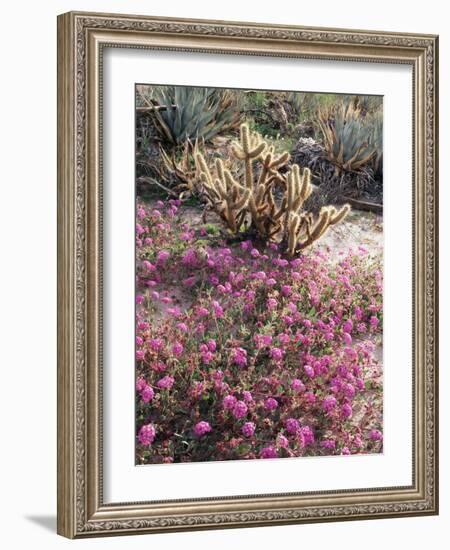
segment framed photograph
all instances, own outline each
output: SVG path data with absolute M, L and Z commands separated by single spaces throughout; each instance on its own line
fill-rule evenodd
M 58 17 L 58 533 L 70 538 L 155 532 L 438 514 L 437 239 L 437 153 L 438 37 L 426 35 L 70 12 Z

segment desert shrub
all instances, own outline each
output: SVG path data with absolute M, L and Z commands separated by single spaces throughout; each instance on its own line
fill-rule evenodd
M 137 205 L 137 232 L 136 388 L 136 463 L 178 462 L 370 453 L 382 451 L 380 368 L 374 354 L 374 341 L 380 334 L 382 323 L 382 276 L 379 261 L 361 248 L 333 261 L 320 251 L 290 261 L 281 257 L 276 244 L 259 251 L 250 240 L 233 249 L 219 241 L 209 244 L 207 227 L 193 228 L 178 218 L 179 201 L 170 201 L 166 208 L 162 203 L 153 208 Z M 178 292 L 178 304 L 173 297 Z

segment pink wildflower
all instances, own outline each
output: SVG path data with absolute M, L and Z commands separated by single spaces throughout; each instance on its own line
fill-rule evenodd
M 343 331 L 347 333 L 349 333 L 352 331 L 353 327 L 353 323 L 351 319 L 349 319 L 345 321 L 343 325 Z
M 248 411 L 248 407 L 244 401 L 237 401 L 234 406 L 232 412 L 233 416 L 237 419 L 240 419 L 246 416 Z
M 374 441 L 381 441 L 383 438 L 382 432 L 376 429 L 372 429 L 369 433 L 369 439 L 373 440 Z
M 351 418 L 352 414 L 352 408 L 350 404 L 348 403 L 344 403 L 341 410 L 342 416 L 345 418 Z
M 221 306 L 218 301 L 215 301 L 212 303 L 214 311 L 214 315 L 218 318 L 222 318 L 224 314 L 223 308 Z
M 376 329 L 379 323 L 379 319 L 375 316 L 371 316 L 369 321 L 372 329 Z
M 265 459 L 269 459 L 276 458 L 278 457 L 278 453 L 275 447 L 266 447 L 261 449 L 260 454 L 260 458 Z
M 304 365 L 303 370 L 304 368 L 305 373 L 309 378 L 313 378 L 315 376 L 315 372 L 313 368 L 309 365 Z
M 168 251 L 162 250 L 157 254 L 157 260 L 159 264 L 164 264 L 170 256 L 170 254 Z
M 277 436 L 276 442 L 278 447 L 283 448 L 287 448 L 289 447 L 289 443 L 288 439 L 282 434 L 280 432 Z
M 241 367 L 243 367 L 247 365 L 247 352 L 245 349 L 238 347 L 240 348 L 235 348 L 233 351 L 233 362 L 237 365 Z
M 322 403 L 322 407 L 325 412 L 325 413 L 329 413 L 335 408 L 337 401 L 335 397 L 333 396 L 328 396 L 324 398 Z
M 281 293 L 282 295 L 287 297 L 288 296 L 291 294 L 292 294 L 292 287 L 288 285 L 282 285 L 281 288 Z
M 140 444 L 144 446 L 148 446 L 152 444 L 154 440 L 156 435 L 156 431 L 154 426 L 152 425 L 154 424 L 148 424 L 142 426 L 139 431 L 138 437 Z
M 196 436 L 201 437 L 206 434 L 212 431 L 212 429 L 210 425 L 207 421 L 201 421 L 194 425 L 194 433 Z
M 242 427 L 241 431 L 244 436 L 248 438 L 252 437 L 254 435 L 256 427 L 254 423 L 252 422 L 246 422 Z
M 136 391 L 141 392 L 145 387 L 147 385 L 145 379 L 141 377 L 139 377 L 136 381 Z
M 179 322 L 181 323 L 177 323 L 176 327 L 181 331 L 184 332 L 188 332 L 188 328 L 186 324 L 183 322 Z
M 291 434 L 293 434 L 297 433 L 300 428 L 300 425 L 297 419 L 293 418 L 287 418 L 285 422 L 286 431 Z
M 271 397 L 269 398 L 267 398 L 264 403 L 264 408 L 267 410 L 271 411 L 275 410 L 278 406 L 278 404 L 277 400 Z
M 232 410 L 234 407 L 237 401 L 237 398 L 234 396 L 230 394 L 226 396 L 225 396 L 222 402 L 222 405 L 225 410 Z
M 312 444 L 313 444 L 315 439 L 313 430 L 309 426 L 305 426 L 300 429 L 304 442 L 305 447 L 306 446 Z
M 214 357 L 214 354 L 210 351 L 208 350 L 203 352 L 201 358 L 203 363 L 207 365 L 208 364 L 209 364 L 213 361 Z
M 151 350 L 156 352 L 161 350 L 163 346 L 163 341 L 159 338 L 154 338 L 149 341 L 149 346 Z
M 304 391 L 305 390 L 305 386 L 303 383 L 300 379 L 293 379 L 291 383 L 291 387 L 295 392 L 299 393 Z
M 209 312 L 207 308 L 203 307 L 199 307 L 198 309 L 197 307 L 197 315 L 200 317 L 204 317 L 209 315 Z
M 274 348 L 271 348 L 270 353 L 271 358 L 277 361 L 281 360 L 283 358 L 284 352 L 282 349 L 276 347 L 272 347 Z
M 142 263 L 143 267 L 145 270 L 150 272 L 155 271 L 156 267 L 149 261 L 148 260 L 144 260 Z
M 141 394 L 141 398 L 144 403 L 148 403 L 153 399 L 154 395 L 154 391 L 152 387 L 148 385 L 147 385 L 142 389 Z
M 184 349 L 183 345 L 178 341 L 177 341 L 173 344 L 172 348 L 172 352 L 177 356 L 181 355 Z
M 157 382 L 157 384 L 158 388 L 163 389 L 171 389 L 174 383 L 174 379 L 171 375 L 166 375 Z
M 211 339 L 207 342 L 207 346 L 210 352 L 215 352 L 217 347 L 216 341 L 212 339 Z
M 253 402 L 253 398 L 251 393 L 250 391 L 244 390 L 242 394 L 243 396 L 243 400 L 248 403 L 252 403 Z

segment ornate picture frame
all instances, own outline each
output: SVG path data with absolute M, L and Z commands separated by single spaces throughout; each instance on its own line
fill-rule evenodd
M 228 22 L 71 12 L 58 16 L 58 533 L 69 538 L 174 531 L 427 515 L 438 513 L 438 197 L 438 36 L 425 35 Z M 335 490 L 312 492 L 157 501 L 135 502 L 105 503 L 103 497 L 102 436 L 102 328 L 103 324 L 102 203 L 102 58 L 105 47 L 224 54 L 230 54 L 402 64 L 412 66 L 413 84 L 413 221 L 413 343 L 410 351 L 413 357 L 412 482 L 410 486 Z

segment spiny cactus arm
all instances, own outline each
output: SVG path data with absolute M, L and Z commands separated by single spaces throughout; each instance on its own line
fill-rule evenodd
M 255 192 L 255 202 L 258 209 L 265 204 L 265 197 L 266 187 L 263 183 L 259 183 L 256 187 Z
M 225 184 L 226 191 L 229 192 L 234 188 L 239 188 L 243 190 L 246 187 L 241 186 L 235 179 L 231 173 L 228 169 L 224 169 L 223 171 L 223 175 Z
M 225 182 L 224 188 L 225 192 L 224 196 L 229 204 L 230 209 L 237 212 L 246 207 L 251 196 L 252 191 L 243 186 L 237 181 L 236 181 L 231 173 L 228 169 L 223 169 L 223 174 Z
M 308 239 L 306 246 L 311 243 L 320 238 L 324 233 L 330 225 L 331 213 L 329 208 L 326 207 L 321 209 L 318 218 L 313 226 L 309 228 Z
M 300 195 L 302 200 L 302 204 L 303 204 L 305 200 L 309 197 L 312 191 L 311 178 L 311 172 L 309 168 L 304 168 L 303 173 L 301 178 Z
M 237 233 L 241 225 L 243 218 L 241 215 L 242 211 L 245 217 L 245 209 L 251 196 L 251 191 L 241 186 L 234 186 L 228 194 L 226 201 L 225 216 L 224 218 L 229 228 L 232 233 Z
M 232 143 L 232 153 L 240 160 L 248 160 L 255 159 L 261 155 L 267 146 L 266 142 L 256 133 L 251 134 L 248 125 L 242 123 L 240 130 L 240 141 Z
M 218 177 L 221 181 L 224 181 L 225 180 L 225 176 L 224 171 L 225 173 L 225 167 L 223 162 L 222 159 L 218 158 L 217 157 L 215 164 Z
M 246 157 L 245 153 L 239 143 L 235 142 L 234 141 L 231 145 L 231 150 L 233 155 L 239 160 L 244 160 L 247 158 Z
M 251 191 L 247 189 L 243 188 L 240 198 L 237 198 L 237 199 L 233 206 L 233 209 L 238 212 L 245 208 L 248 204 L 251 195 Z
M 255 145 L 255 147 L 251 150 L 249 155 L 251 159 L 254 159 L 260 156 L 263 152 L 266 147 L 266 143 L 263 141 L 262 140 L 259 144 Z
M 272 154 L 269 150 L 265 154 L 260 156 L 261 164 L 262 162 L 262 167 L 258 178 L 257 187 L 264 185 L 267 180 L 270 170 L 270 164 L 272 161 Z
M 214 190 L 219 194 L 220 198 L 225 199 L 226 199 L 227 195 L 227 188 L 226 181 L 218 177 L 214 180 L 214 184 L 213 189 Z
M 283 153 L 277 157 L 273 157 L 269 165 L 269 168 L 273 170 L 274 169 L 278 169 L 289 161 L 290 157 L 290 156 L 289 152 L 285 152 Z
M 208 199 L 212 202 L 216 200 L 221 199 L 221 196 L 219 192 L 216 188 L 209 180 L 207 176 L 204 172 L 200 172 L 200 180 L 202 184 L 204 193 L 205 193 Z
M 289 214 L 298 212 L 303 203 L 302 194 L 301 196 L 302 186 L 302 180 L 300 175 L 300 171 L 298 165 L 293 165 L 287 176 L 286 181 L 286 195 L 287 199 L 286 212 L 286 222 L 287 224 Z
M 330 218 L 329 225 L 334 225 L 342 221 L 347 215 L 350 211 L 351 210 L 351 206 L 349 204 L 345 204 L 338 212 L 334 207 L 330 207 Z
M 261 137 L 257 132 L 250 132 L 249 128 L 245 123 L 241 127 L 241 138 L 242 146 L 247 156 L 252 159 L 255 159 L 261 155 L 266 148 L 267 144 Z
M 259 159 L 262 165 L 258 179 L 257 185 L 268 185 L 275 181 L 284 182 L 282 174 L 280 174 L 279 170 L 290 158 L 289 152 L 278 157 L 275 156 L 273 152 L 273 146 L 272 148 L 267 149 L 260 155 Z
M 306 230 L 306 236 L 301 237 L 301 226 L 297 236 L 296 243 L 294 249 L 294 253 L 295 253 L 305 248 L 321 237 L 329 226 L 330 214 L 330 210 L 326 207 L 322 208 L 316 221 L 313 226 L 312 223 L 311 218 L 304 218 L 304 223 Z
M 210 170 L 202 153 L 198 152 L 195 155 L 195 162 L 197 167 L 200 173 L 200 176 L 204 182 L 205 180 L 211 187 L 213 184 L 213 179 Z
M 298 237 L 300 230 L 300 224 L 301 222 L 299 214 L 291 213 L 288 220 L 287 225 L 287 233 L 288 237 L 287 248 L 288 255 L 292 257 L 295 253 L 297 244 Z

